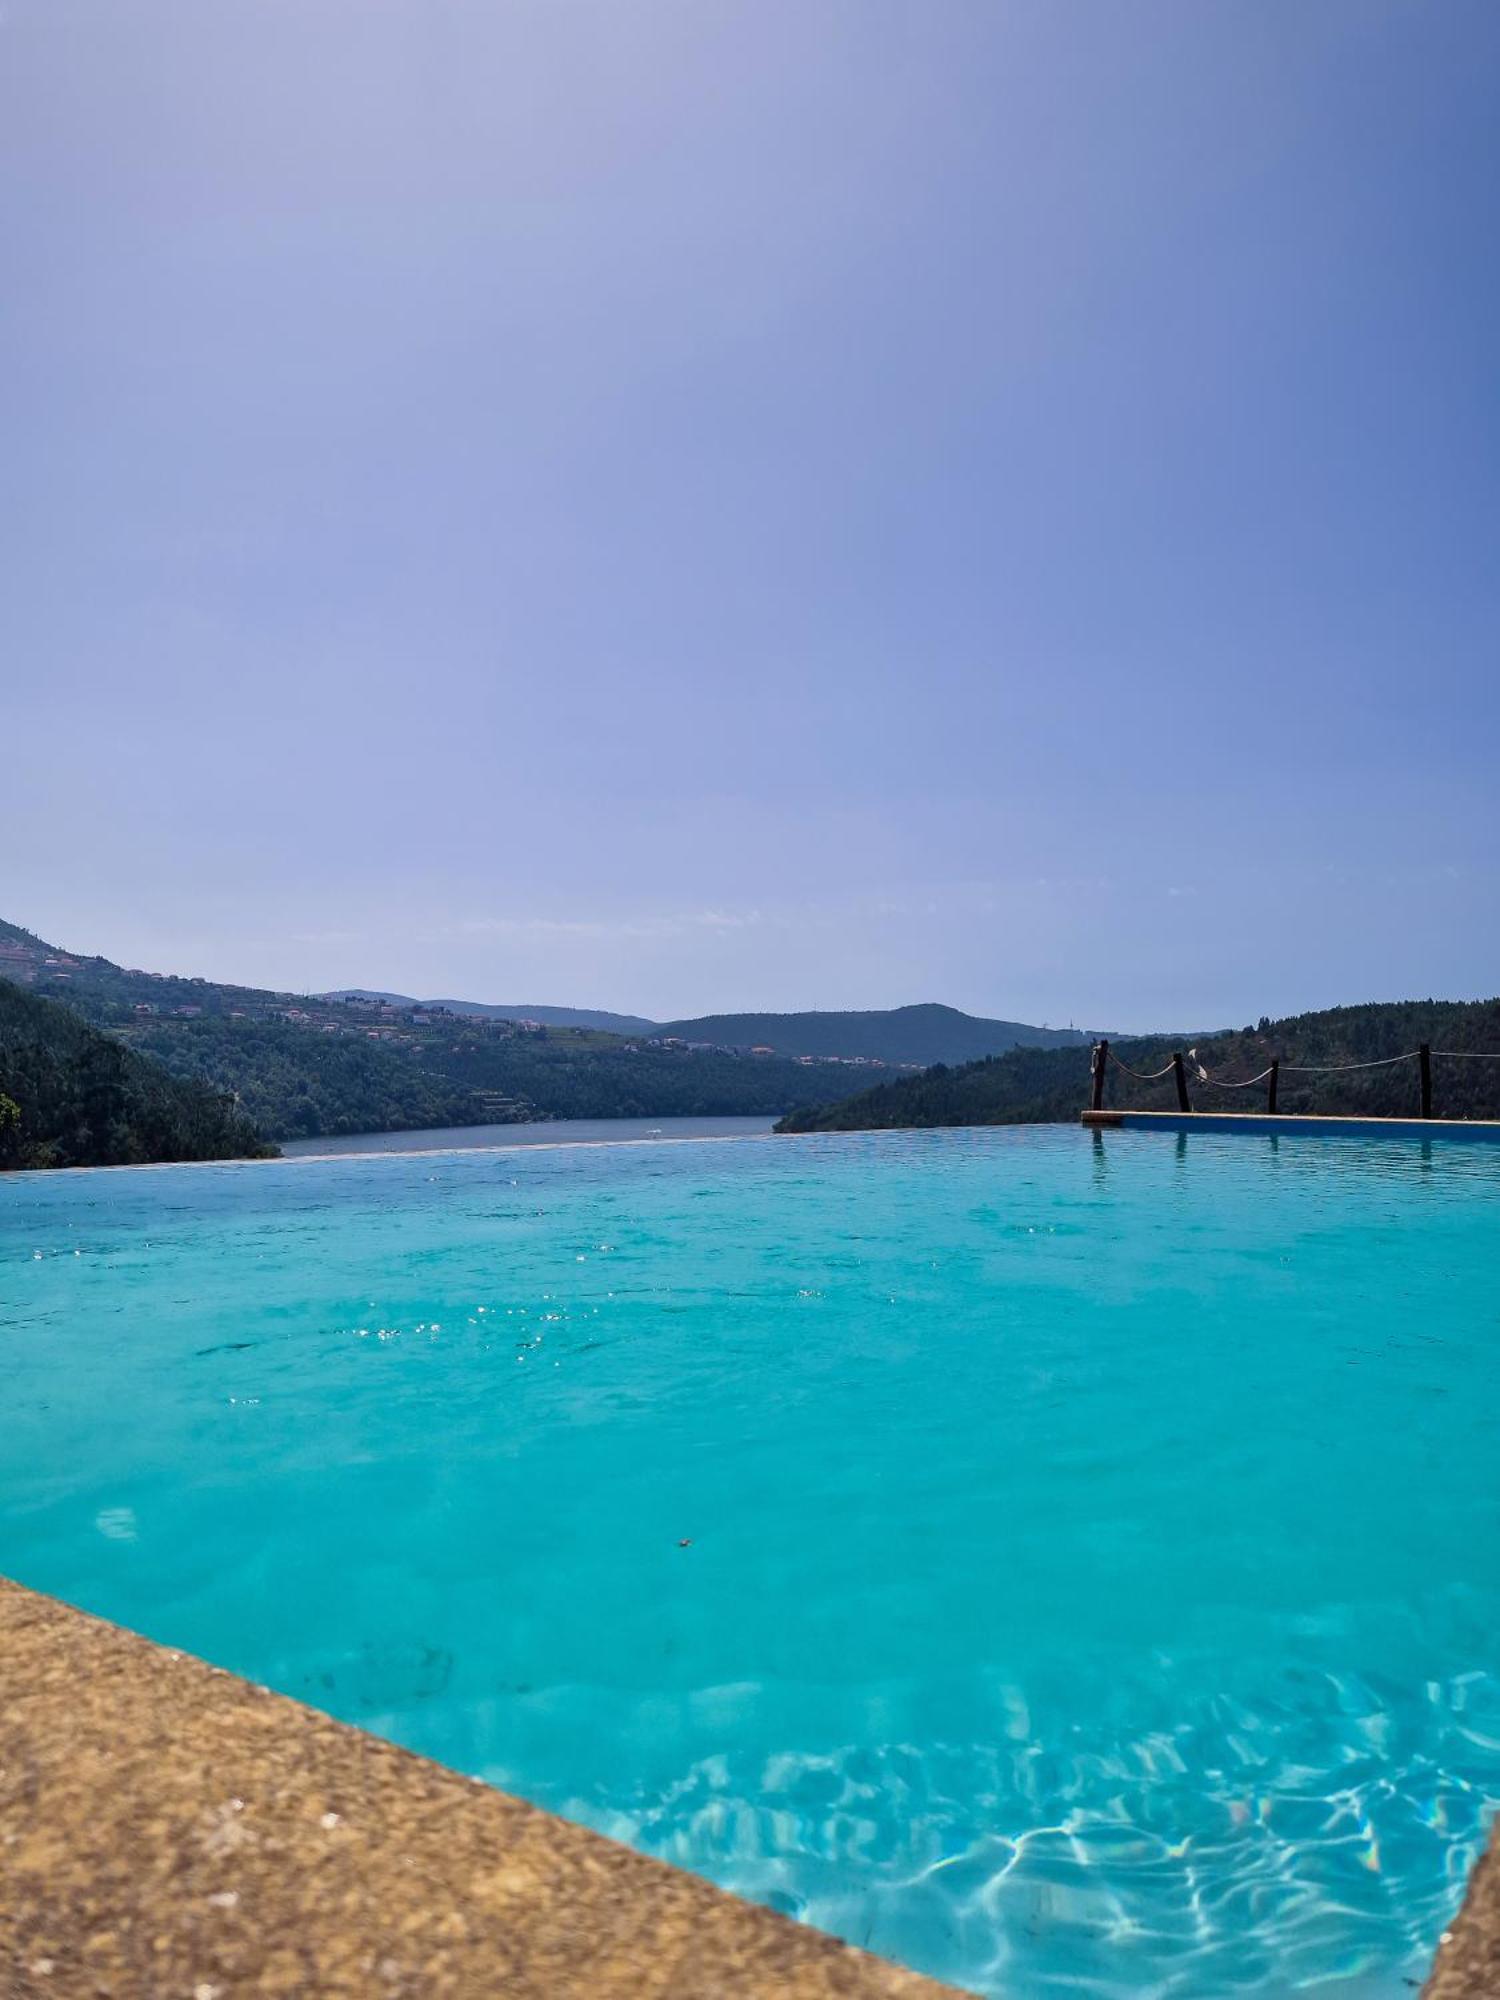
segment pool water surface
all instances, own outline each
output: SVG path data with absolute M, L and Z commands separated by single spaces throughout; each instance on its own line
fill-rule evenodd
M 1456 1904 L 1500 1792 L 1500 1155 L 1437 1143 L 1028 1129 L 546 1149 L 24 1176 L 0 1180 L 0 1568 L 927 1971 L 993 1994 L 1409 1996 Z

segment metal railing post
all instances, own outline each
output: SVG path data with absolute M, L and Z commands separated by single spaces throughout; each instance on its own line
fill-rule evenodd
M 1172 1066 L 1177 1095 L 1179 1112 L 1190 1113 L 1191 1109 L 1186 1080 L 1183 1055 L 1179 1052 L 1174 1052 L 1172 1059 Z
M 1108 1039 L 1101 1039 L 1093 1045 L 1091 1057 L 1092 1091 L 1091 1096 L 1091 1109 L 1096 1112 L 1102 1109 L 1104 1087 L 1109 1051 Z

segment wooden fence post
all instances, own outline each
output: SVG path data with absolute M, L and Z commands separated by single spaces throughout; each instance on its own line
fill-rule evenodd
M 1419 1047 L 1420 1099 L 1421 1103 L 1420 1116 L 1424 1119 L 1430 1119 L 1432 1115 L 1431 1053 L 1429 1043 L 1423 1042 Z
M 1176 1088 L 1179 1112 L 1189 1113 L 1191 1109 L 1186 1082 L 1183 1055 L 1179 1052 L 1175 1052 L 1172 1057 L 1172 1066 Z
M 1101 1039 L 1094 1044 L 1091 1059 L 1092 1088 L 1091 1109 L 1096 1112 L 1102 1109 L 1105 1078 L 1109 1051 L 1108 1039 Z
M 1267 1109 L 1269 1114 L 1275 1115 L 1277 1111 L 1277 1105 L 1279 1074 L 1279 1059 L 1273 1059 L 1270 1065 L 1268 1087 Z

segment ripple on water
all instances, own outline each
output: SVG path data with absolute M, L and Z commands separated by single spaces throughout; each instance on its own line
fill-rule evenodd
M 549 1802 L 608 1833 L 862 1944 L 995 1994 L 1203 1995 L 1242 1990 L 1391 1994 L 1410 1992 L 1500 1800 L 1500 1785 L 1476 1784 L 1465 1752 L 1454 1769 L 1443 1757 L 1468 1735 L 1456 1718 L 1469 1701 L 1500 1715 L 1500 1682 L 1478 1675 L 1395 1710 L 1369 1710 L 1362 1691 L 1325 1678 L 1319 1699 L 1290 1706 L 1283 1686 L 1261 1711 L 1215 1698 L 1140 1739 L 1109 1738 L 1051 1717 L 1069 1753 L 1047 1750 L 1048 1734 L 1027 1740 L 843 1745 L 826 1752 L 778 1751 L 758 1762 L 723 1753 L 702 1758 L 656 1794 L 624 1795 L 604 1784 Z M 598 1693 L 573 1697 L 595 1709 Z
M 34 1178 L 0 1186 L 0 1319 L 7 1376 L 0 1454 L 11 1573 L 395 1737 L 895 1957 L 995 1994 L 1406 2000 L 1456 1902 L 1500 1790 L 1499 1344 L 1493 1280 L 1500 1150 L 1424 1145 L 999 1131 L 454 1156 Z

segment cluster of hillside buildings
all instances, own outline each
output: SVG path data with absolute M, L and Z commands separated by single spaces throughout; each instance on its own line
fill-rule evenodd
M 629 1042 L 628 1047 L 673 1050 L 692 1053 L 708 1053 L 741 1057 L 765 1058 L 780 1056 L 784 1053 L 769 1045 L 754 1045 L 747 1048 L 740 1045 L 720 1044 L 668 1035 L 647 1038 L 642 1042 Z M 840 1066 L 886 1068 L 887 1064 L 877 1058 L 803 1054 L 790 1058 L 804 1066 L 835 1064 Z

